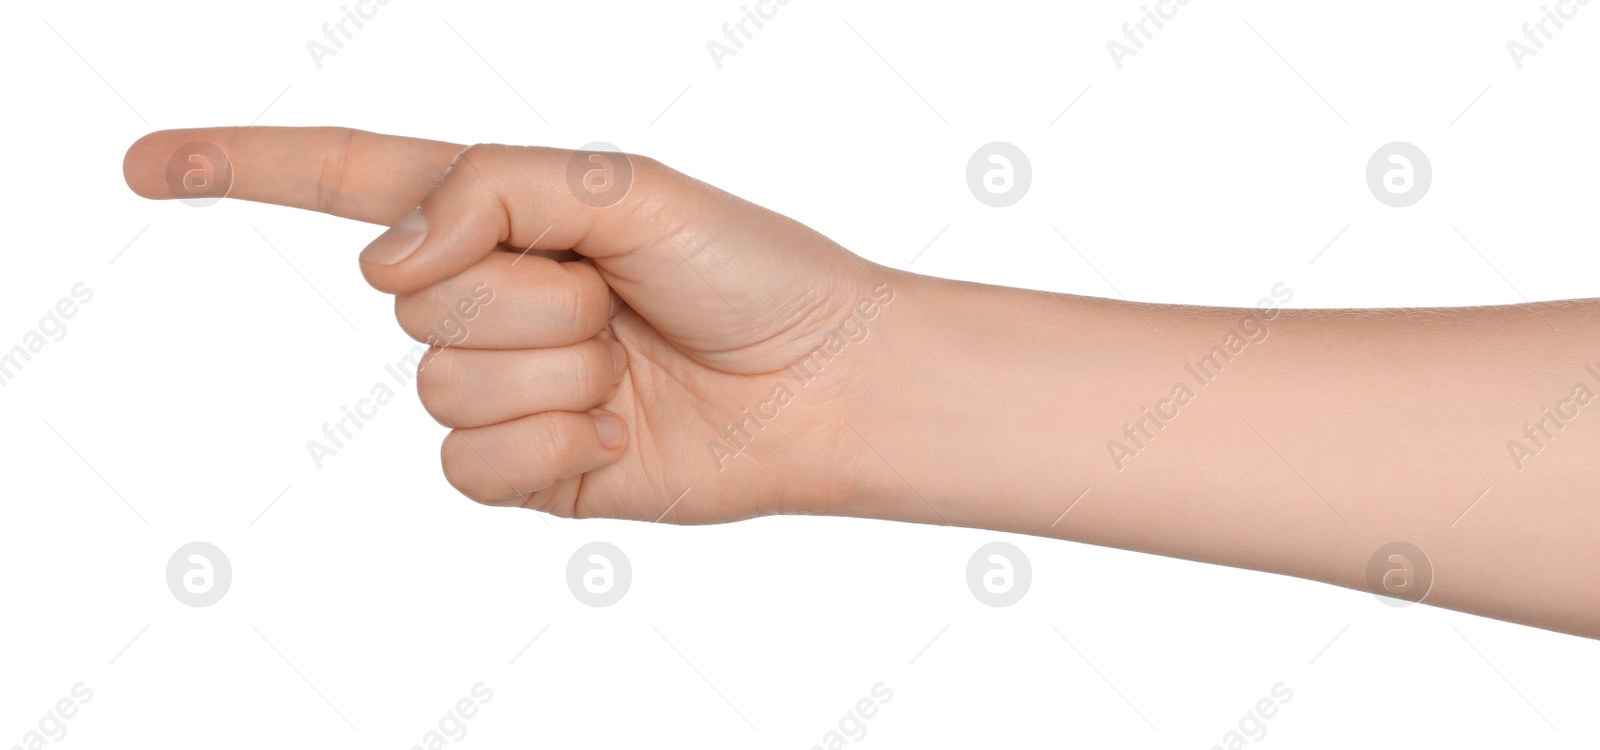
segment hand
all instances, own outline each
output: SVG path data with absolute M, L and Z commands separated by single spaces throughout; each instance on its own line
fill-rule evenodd
M 149 198 L 185 197 L 185 185 L 170 185 L 167 166 L 185 144 L 208 143 L 226 154 L 233 180 L 212 185 L 212 192 L 395 226 L 362 252 L 361 271 L 376 289 L 396 294 L 397 317 L 408 334 L 435 347 L 419 369 L 419 392 L 428 411 L 451 430 L 442 447 L 443 469 L 451 484 L 478 502 L 527 507 L 561 515 L 711 523 L 785 511 L 823 512 L 850 489 L 836 461 L 851 432 L 844 419 L 861 399 L 868 360 L 856 346 L 892 301 L 899 273 L 867 262 L 796 222 L 642 157 L 499 145 L 457 145 L 332 128 L 221 128 L 154 132 L 132 145 L 124 162 L 125 178 L 135 192 Z M 460 342 L 442 341 L 429 334 L 454 317 L 463 324 Z

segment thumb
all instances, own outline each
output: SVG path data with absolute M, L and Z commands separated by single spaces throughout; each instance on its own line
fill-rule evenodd
M 709 353 L 728 352 L 772 338 L 775 325 L 791 328 L 813 315 L 819 325 L 834 312 L 817 295 L 843 291 L 837 280 L 856 276 L 861 261 L 807 227 L 686 176 L 650 159 L 624 153 L 476 144 L 461 151 L 418 209 L 378 237 L 362 253 L 362 271 L 374 288 L 395 293 L 412 292 L 460 273 L 497 249 L 514 252 L 573 250 L 592 259 L 612 289 L 662 334 L 685 349 Z M 779 368 L 788 360 L 739 364 L 753 372 Z
M 623 203 L 622 198 L 634 190 L 635 172 L 631 166 L 645 160 L 621 154 L 485 144 L 462 148 L 418 207 L 373 240 L 359 255 L 363 274 L 376 289 L 399 294 L 417 291 L 463 272 L 495 250 L 518 252 L 570 250 L 599 257 L 626 255 L 650 241 L 650 229 L 630 211 L 639 201 Z M 607 162 L 611 175 L 600 178 L 580 172 L 569 183 L 567 172 L 589 164 L 591 160 Z

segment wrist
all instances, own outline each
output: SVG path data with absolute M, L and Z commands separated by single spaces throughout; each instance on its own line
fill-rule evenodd
M 892 290 L 892 301 L 883 305 L 864 350 L 857 383 L 842 417 L 838 467 L 846 467 L 848 478 L 828 513 L 914 522 L 995 528 L 1014 527 L 1019 517 L 996 506 L 1043 501 L 1040 482 L 1049 485 L 1061 462 L 1051 460 L 1049 445 L 1062 439 L 1058 433 L 1065 421 L 1048 413 L 1061 390 L 1032 379 L 1066 371 L 1055 359 L 1070 356 L 1060 341 L 1040 342 L 1018 332 L 1037 329 L 1041 322 L 1016 308 L 1017 303 L 1055 305 L 1065 298 L 886 270 L 879 285 Z M 1051 322 L 1057 332 L 1070 328 Z
M 985 285 L 895 272 L 896 297 L 875 333 L 859 393 L 842 438 L 840 466 L 851 467 L 850 493 L 831 513 L 926 523 L 941 523 L 1115 544 L 1126 530 L 1101 521 L 1065 523 L 1062 515 L 1094 485 L 1110 483 L 1116 472 L 1095 429 L 1116 422 L 1124 391 L 1144 392 L 1150 373 L 1163 373 L 1161 354 L 1148 350 L 1152 333 L 1142 314 L 1125 302 Z

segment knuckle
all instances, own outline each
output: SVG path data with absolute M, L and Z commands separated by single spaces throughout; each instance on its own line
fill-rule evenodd
M 534 434 L 529 446 L 529 452 L 536 456 L 533 461 L 544 466 L 564 466 L 575 455 L 578 448 L 572 430 L 562 429 L 562 425 L 545 422 Z
M 457 430 L 452 430 L 442 441 L 440 454 L 441 468 L 447 482 L 465 496 L 477 500 L 474 489 L 476 478 L 473 471 L 476 467 L 466 460 L 467 456 L 464 451 L 464 440 Z
M 463 344 L 470 333 L 468 321 L 478 316 L 475 309 L 470 317 L 463 316 L 457 308 L 464 302 L 456 292 L 458 285 L 451 282 L 444 282 L 410 293 L 397 295 L 395 299 L 395 316 L 402 330 L 415 341 L 437 347 Z
M 466 147 L 456 155 L 451 164 L 451 172 L 462 172 L 475 176 L 480 176 L 496 161 L 506 155 L 511 148 L 502 144 L 484 143 L 475 143 Z
M 317 212 L 330 213 L 335 209 L 343 190 L 352 142 L 355 137 L 355 131 L 346 129 L 335 135 L 330 146 L 324 153 L 318 174 L 315 196 L 315 204 Z
M 681 173 L 659 160 L 652 157 L 641 155 L 629 155 L 635 178 L 635 188 L 647 191 L 658 190 L 669 187 L 675 184 L 683 177 Z
M 628 152 L 627 157 L 636 173 L 657 176 L 672 171 L 664 163 L 650 156 Z
M 462 148 L 452 159 L 448 167 L 452 170 L 467 160 L 471 159 L 482 158 L 473 154 L 480 153 L 487 144 L 479 143 L 473 143 Z
M 438 422 L 446 427 L 454 427 L 459 415 L 461 399 L 460 394 L 463 389 L 463 378 L 455 352 L 450 349 L 429 350 L 418 362 L 416 385 L 419 399 L 426 412 Z
M 419 393 L 425 398 L 438 396 L 445 390 L 456 383 L 459 377 L 457 371 L 456 351 L 448 348 L 431 350 L 420 358 L 417 365 L 417 385 Z
M 510 490 L 497 492 L 494 485 L 488 481 L 494 477 L 484 462 L 467 443 L 461 430 L 453 430 L 446 436 L 441 449 L 441 466 L 446 479 L 456 490 L 473 501 L 487 505 L 497 504 Z
M 587 263 L 575 263 L 565 285 L 572 296 L 570 309 L 577 311 L 573 318 L 585 336 L 592 336 L 610 320 L 611 306 L 611 290 L 595 268 Z
M 401 329 L 414 340 L 425 344 L 431 324 L 426 322 L 429 316 L 425 312 L 429 307 L 425 293 L 413 293 L 397 295 L 394 302 L 396 319 Z
M 454 401 L 448 402 L 423 398 L 422 403 L 424 410 L 437 424 L 449 428 L 456 428 L 458 420 L 455 411 Z
M 551 302 L 550 309 L 557 310 L 572 311 L 562 316 L 564 327 L 563 335 L 567 343 L 575 343 L 594 335 L 595 331 L 591 330 L 592 318 L 588 311 L 592 306 L 576 284 L 563 284 L 550 289 Z
M 559 312 L 558 316 L 552 316 L 547 324 L 550 334 L 560 340 L 560 345 L 572 345 L 588 340 L 600 332 L 609 320 L 610 296 L 604 286 L 579 275 L 569 274 L 544 283 L 538 291 L 539 298 L 537 303 L 541 308 Z
M 604 399 L 611 391 L 615 379 L 614 366 L 609 343 L 599 340 L 590 340 L 581 347 L 578 366 L 582 380 L 583 395 L 586 405 L 592 405 Z

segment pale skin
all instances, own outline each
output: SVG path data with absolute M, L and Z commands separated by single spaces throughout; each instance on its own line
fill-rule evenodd
M 180 145 L 207 142 L 226 154 L 234 172 L 229 197 L 301 208 L 398 228 L 362 252 L 361 271 L 374 288 L 395 295 L 400 326 L 421 341 L 487 288 L 494 301 L 473 307 L 466 338 L 435 350 L 418 375 L 423 406 L 450 430 L 441 450 L 445 477 L 472 500 L 565 515 L 712 524 L 777 513 L 811 513 L 969 526 L 1058 538 L 1278 573 L 1369 591 L 1368 564 L 1381 546 L 1402 541 L 1422 550 L 1434 571 L 1425 603 L 1589 637 L 1600 634 L 1600 400 L 1600 300 L 1427 310 L 1253 310 L 1141 304 L 964 283 L 916 275 L 868 262 L 807 227 L 640 156 L 631 156 L 632 186 L 616 205 L 590 206 L 568 186 L 568 150 L 445 143 L 330 128 L 223 128 L 150 133 L 131 147 L 123 166 L 128 184 L 142 197 L 175 198 L 166 167 Z M 1186 369 L 1211 356 L 1216 366 L 1201 377 Z

